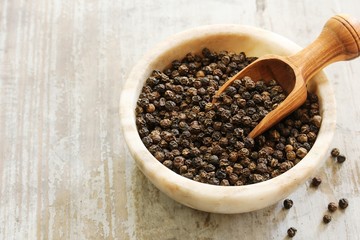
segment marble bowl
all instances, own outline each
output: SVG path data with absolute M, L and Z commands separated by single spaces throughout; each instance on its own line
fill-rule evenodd
M 138 97 L 145 80 L 149 77 L 153 69 L 165 70 L 174 59 L 182 59 L 188 52 L 199 53 L 205 47 L 218 52 L 224 50 L 238 52 L 243 51 L 249 56 L 261 56 L 267 54 L 289 55 L 299 51 L 300 47 L 291 41 L 277 34 L 254 27 L 237 25 L 212 25 L 191 29 L 172 36 L 159 44 L 149 52 L 138 62 L 129 75 L 127 80 L 123 87 L 120 102 L 120 117 L 122 131 L 130 152 L 142 173 L 161 191 L 173 199 L 189 207 L 208 212 L 232 214 L 253 211 L 267 207 L 285 198 L 307 180 L 311 178 L 316 170 L 323 164 L 329 153 L 328 149 L 335 129 L 336 114 L 335 109 L 335 101 L 333 91 L 327 78 L 322 71 L 308 84 L 309 91 L 315 92 L 319 95 L 322 120 L 322 124 L 316 142 L 305 158 L 291 169 L 279 176 L 263 182 L 244 186 L 216 186 L 197 182 L 183 177 L 168 169 L 152 156 L 140 139 L 135 122 L 135 108 Z

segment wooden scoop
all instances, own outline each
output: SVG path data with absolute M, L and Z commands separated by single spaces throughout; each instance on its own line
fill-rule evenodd
M 360 55 L 360 22 L 352 17 L 344 15 L 336 15 L 329 19 L 326 23 L 319 37 L 311 44 L 296 54 L 291 56 L 286 56 L 268 55 L 261 57 L 228 80 L 216 93 L 213 102 L 220 96 L 233 81 L 247 76 L 251 77 L 254 81 L 263 80 L 266 82 L 275 79 L 288 95 L 284 101 L 279 104 L 277 108 L 268 113 L 250 133 L 248 136 L 254 138 L 273 126 L 299 107 L 305 102 L 307 95 L 306 83 L 317 73 L 326 66 L 334 62 L 354 59 Z

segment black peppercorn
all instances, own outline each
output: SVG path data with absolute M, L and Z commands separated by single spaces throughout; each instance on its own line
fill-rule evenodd
M 140 137 L 144 137 L 148 135 L 149 133 L 149 132 L 148 128 L 144 127 L 143 127 L 138 130 Z
M 349 204 L 347 199 L 343 198 L 339 200 L 339 207 L 342 209 L 346 209 L 348 207 L 348 203 Z
M 297 138 L 297 141 L 301 143 L 303 143 L 308 142 L 308 138 L 306 134 L 299 134 Z
M 337 148 L 333 148 L 331 151 L 331 156 L 336 157 L 338 157 L 340 154 L 340 150 Z
M 346 157 L 345 156 L 340 154 L 340 156 L 339 154 L 336 158 L 338 163 L 342 163 L 346 161 Z
M 316 115 L 312 117 L 311 121 L 315 126 L 319 128 L 321 125 L 322 117 L 320 115 Z
M 256 183 L 264 181 L 265 179 L 262 175 L 258 174 L 250 174 L 249 179 L 254 183 Z
M 173 165 L 173 162 L 170 160 L 165 160 L 163 163 L 164 167 L 165 165 L 166 167 L 171 169 Z
M 335 212 L 337 210 L 337 206 L 336 203 L 332 202 L 331 201 L 328 205 L 328 210 L 331 212 Z
M 285 199 L 283 203 L 284 208 L 286 209 L 290 209 L 293 205 L 293 201 L 290 199 Z
M 317 177 L 314 177 L 312 180 L 311 185 L 314 187 L 318 187 L 321 183 L 322 182 L 321 178 Z
M 298 230 L 293 227 L 290 227 L 287 231 L 287 235 L 291 238 L 295 236 L 297 231 Z
M 159 151 L 158 151 L 154 153 L 154 156 L 158 161 L 163 162 L 165 157 L 165 154 L 163 152 Z
M 165 108 L 170 111 L 174 110 L 174 109 L 176 105 L 176 103 L 172 101 L 166 101 L 165 104 Z
M 204 168 L 205 171 L 210 172 L 215 171 L 216 167 L 215 166 L 211 164 L 207 164 Z
M 214 177 L 213 177 L 209 179 L 208 182 L 209 184 L 216 185 L 220 185 L 220 180 L 218 178 Z
M 182 166 L 184 165 L 185 159 L 183 157 L 179 156 L 178 156 L 174 158 L 173 162 L 173 166 L 178 169 Z
M 311 144 L 309 143 L 304 143 L 303 146 L 308 152 L 311 148 Z
M 193 179 L 194 178 L 194 174 L 190 172 L 185 172 L 187 173 L 182 174 L 182 176 L 188 178 L 189 179 Z
M 332 217 L 329 215 L 327 214 L 323 216 L 323 222 L 326 224 L 328 224 L 330 221 L 331 223 Z
M 215 174 L 218 179 L 222 179 L 226 178 L 226 172 L 224 170 L 220 169 L 216 171 L 216 174 Z
M 150 147 L 153 142 L 151 138 L 149 136 L 145 136 L 147 137 L 142 138 L 142 141 L 146 147 Z
M 230 186 L 229 180 L 225 179 L 222 179 L 220 183 L 221 186 Z
M 296 154 L 299 158 L 304 158 L 308 152 L 307 149 L 306 149 L 302 147 L 301 147 L 297 149 Z
M 293 149 L 293 146 L 288 144 L 288 145 L 285 146 L 285 152 L 288 152 L 293 151 L 294 147 Z
M 288 151 L 286 154 L 287 161 L 288 160 L 295 160 L 296 157 L 296 153 L 293 151 Z
M 233 96 L 237 93 L 237 89 L 235 87 L 231 86 L 230 86 L 225 90 L 227 91 L 225 91 L 227 95 L 232 96 Z

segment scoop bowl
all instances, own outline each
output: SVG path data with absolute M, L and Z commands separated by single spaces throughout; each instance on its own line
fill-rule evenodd
M 360 22 L 356 19 L 347 15 L 335 15 L 328 20 L 318 38 L 308 46 L 294 55 L 286 57 L 272 54 L 263 56 L 245 68 L 230 79 L 217 91 L 213 100 L 214 103 L 218 96 L 222 94 L 226 89 L 230 85 L 237 79 L 241 79 L 247 76 L 251 77 L 254 81 L 263 80 L 267 82 L 273 79 L 279 83 L 287 94 L 286 99 L 277 107 L 264 117 L 256 127 L 249 133 L 249 137 L 254 138 L 266 131 L 298 108 L 305 102 L 307 95 L 306 85 L 312 78 L 317 73 L 325 67 L 333 62 L 351 60 L 360 56 Z

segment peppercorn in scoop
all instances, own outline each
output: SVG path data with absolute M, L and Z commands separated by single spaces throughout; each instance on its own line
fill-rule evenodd
M 253 139 L 246 136 L 268 112 L 275 108 L 286 98 L 286 94 L 274 79 L 268 82 L 260 81 L 254 81 L 248 77 L 234 81 L 218 99 L 215 104 L 211 103 L 214 94 L 227 80 L 257 58 L 248 57 L 242 52 L 238 54 L 233 52 L 223 51 L 217 53 L 204 48 L 201 55 L 187 54 L 183 60 L 173 60 L 171 67 L 162 71 L 154 70 L 145 83 L 140 94 L 136 109 L 136 123 L 139 134 L 144 144 L 155 158 L 165 166 L 183 176 L 199 182 L 217 185 L 245 185 L 264 181 L 277 176 L 290 169 L 304 158 L 315 142 L 321 121 L 318 99 L 315 94 L 309 93 L 306 102 L 296 111 L 265 133 Z

